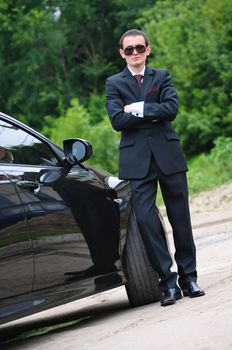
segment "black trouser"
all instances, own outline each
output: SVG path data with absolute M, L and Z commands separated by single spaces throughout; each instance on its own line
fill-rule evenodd
M 132 192 L 132 203 L 134 207 L 139 228 L 152 265 L 159 275 L 160 279 L 160 289 L 164 291 L 169 288 L 175 288 L 176 284 L 177 276 L 176 272 L 171 272 L 172 260 L 166 244 L 160 232 L 160 225 L 158 215 L 156 211 L 155 202 L 157 191 L 157 180 L 159 182 L 166 208 L 169 221 L 172 227 L 175 247 L 175 259 L 178 267 L 179 285 L 183 285 L 187 280 L 196 281 L 197 276 L 196 267 L 196 257 L 195 246 L 193 238 L 190 217 L 188 199 L 188 193 L 186 173 L 179 173 L 167 176 L 161 172 L 154 158 L 152 156 L 150 167 L 146 177 L 138 180 L 130 180 L 130 184 Z

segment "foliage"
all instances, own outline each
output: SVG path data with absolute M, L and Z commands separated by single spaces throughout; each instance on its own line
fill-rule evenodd
M 5 2 L 0 2 L 0 84 L 1 88 L 0 93 L 1 110 L 28 122 L 31 126 L 42 129 L 44 116 L 49 115 L 57 117 L 69 107 L 71 99 L 77 97 L 87 107 L 93 97 L 103 93 L 106 77 L 117 71 L 122 64 L 118 53 L 117 43 L 122 31 L 134 26 L 137 16 L 154 1 L 148 0 L 146 5 L 140 0 L 133 6 L 135 10 L 131 11 L 131 1 L 111 0 L 93 0 L 89 1 L 83 0 L 9 0 Z M 96 121 L 100 121 L 101 117 L 96 113 Z
M 91 94 L 88 100 L 88 105 L 87 103 L 86 107 L 89 111 L 91 118 L 92 123 L 94 124 L 98 123 L 104 119 L 104 116 L 106 112 L 105 105 L 105 96 L 104 94 L 94 95 L 96 94 Z
M 158 1 L 154 7 L 146 12 L 139 22 L 145 24 L 145 29 L 149 36 L 154 49 L 154 56 L 149 63 L 161 68 L 168 68 L 172 75 L 180 97 L 180 112 L 175 124 L 183 140 L 183 146 L 186 154 L 191 155 L 208 150 L 212 147 L 214 138 L 221 135 L 232 136 L 232 107 L 231 103 L 232 79 L 232 5 L 231 0 L 181 0 L 177 1 L 166 0 Z
M 73 138 L 78 137 L 83 138 L 87 138 L 90 130 L 90 126 L 89 121 L 90 117 L 88 111 L 81 105 L 77 99 L 73 99 L 71 102 L 71 106 L 67 109 L 66 113 L 55 119 L 49 116 L 46 118 L 47 124 L 44 128 L 42 132 L 53 140 L 53 142 L 61 146 L 62 148 L 62 143 L 63 139 L 68 138 Z
M 210 153 L 203 153 L 200 155 L 193 158 L 189 163 L 189 172 L 188 174 L 190 195 L 191 194 L 202 191 L 211 189 L 224 183 L 232 181 L 232 138 L 226 137 L 220 137 L 215 140 L 214 145 Z
M 41 117 L 59 110 L 62 105 L 62 100 L 65 93 L 62 83 L 62 51 L 65 44 L 65 39 L 58 25 L 53 16 L 52 9 L 46 8 L 46 0 L 43 7 L 37 1 L 33 4 L 29 1 L 25 2 L 21 1 L 17 2 L 12 0 L 7 2 L 6 6 L 0 13 L 1 28 L 0 29 L 0 57 L 2 57 L 1 74 L 1 94 L 0 99 L 4 112 L 10 112 L 20 117 L 24 115 L 29 123 L 36 127 L 41 127 L 42 123 Z M 38 110 L 40 114 L 40 118 L 38 118 Z
M 66 138 L 83 138 L 88 140 L 93 145 L 93 155 L 89 163 L 109 171 L 114 174 L 117 174 L 118 160 L 118 154 L 119 134 L 114 131 L 113 130 L 110 124 L 108 116 L 105 114 L 100 122 L 93 125 L 91 115 L 87 110 L 77 99 L 73 99 L 70 106 L 65 114 L 55 119 L 50 116 L 46 117 L 46 125 L 43 130 L 44 134 L 51 138 L 54 142 L 62 147 L 62 141 Z
M 91 163 L 103 169 L 108 171 L 113 174 L 117 175 L 118 171 L 118 155 L 119 137 L 119 133 L 113 130 L 110 124 L 108 116 L 105 113 L 104 119 L 100 123 L 93 126 L 91 130 L 91 134 L 89 135 L 89 139 L 92 143 L 94 152 L 93 157 Z

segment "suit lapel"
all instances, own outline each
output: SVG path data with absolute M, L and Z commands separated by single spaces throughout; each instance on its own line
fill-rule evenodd
M 151 68 L 147 67 L 146 68 L 141 90 L 139 88 L 137 83 L 135 79 L 127 67 L 122 71 L 123 76 L 125 79 L 128 86 L 128 87 L 135 97 L 136 97 L 137 101 L 145 101 L 150 87 L 152 83 L 154 76 L 154 72 Z
M 135 79 L 131 73 L 128 69 L 127 66 L 123 71 L 123 75 L 130 90 L 136 98 L 138 100 L 140 97 L 140 93 L 141 93 L 137 83 Z
M 145 101 L 150 87 L 152 83 L 154 76 L 154 72 L 151 68 L 147 67 L 146 66 L 145 74 L 143 80 L 142 87 L 140 95 L 140 100 Z

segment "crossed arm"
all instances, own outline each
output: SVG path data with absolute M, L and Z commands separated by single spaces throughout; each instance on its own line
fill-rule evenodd
M 106 108 L 110 118 L 113 128 L 117 131 L 136 128 L 147 122 L 162 121 L 166 120 L 171 121 L 175 119 L 178 111 L 178 98 L 170 76 L 167 72 L 162 81 L 159 88 L 159 102 L 141 101 L 129 104 L 125 104 L 121 96 L 120 89 L 112 78 L 108 78 L 106 82 Z

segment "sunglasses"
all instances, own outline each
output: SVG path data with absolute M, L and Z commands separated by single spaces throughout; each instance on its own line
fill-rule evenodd
M 129 46 L 124 49 L 123 50 L 124 54 L 127 56 L 129 56 L 133 54 L 135 49 L 137 53 L 144 53 L 146 50 L 146 46 L 142 45 L 137 45 L 135 46 Z

